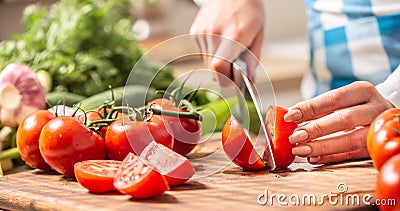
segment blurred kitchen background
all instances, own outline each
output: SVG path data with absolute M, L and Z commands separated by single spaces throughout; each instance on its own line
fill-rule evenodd
M 307 69 L 308 55 L 308 50 L 306 32 L 306 19 L 303 1 L 283 0 L 265 0 L 265 7 L 267 15 L 267 19 L 265 37 L 263 49 L 262 64 L 267 69 L 275 91 L 277 104 L 285 106 L 290 106 L 301 100 L 299 88 L 302 76 Z M 140 42 L 144 52 L 147 50 L 166 39 L 179 35 L 187 34 L 191 24 L 195 17 L 198 7 L 192 0 L 153 0 L 150 5 L 138 0 L 132 8 L 136 22 L 134 26 L 138 33 L 137 38 Z M 11 39 L 13 34 L 22 32 L 21 19 L 22 11 L 27 4 L 36 3 L 47 5 L 51 5 L 56 0 L 0 0 L 0 41 L 3 40 Z M 184 71 L 188 64 L 175 64 L 176 71 Z

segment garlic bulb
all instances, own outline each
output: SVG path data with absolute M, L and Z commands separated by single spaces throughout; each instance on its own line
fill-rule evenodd
M 37 79 L 35 73 L 27 66 L 20 64 L 13 63 L 6 66 L 0 74 L 0 124 L 5 126 L 14 127 L 18 126 L 18 124 L 27 114 L 45 107 L 45 98 L 46 92 L 44 88 Z

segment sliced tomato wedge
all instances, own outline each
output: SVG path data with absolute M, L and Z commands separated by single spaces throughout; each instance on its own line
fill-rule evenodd
M 170 186 L 176 186 L 184 183 L 191 178 L 195 174 L 195 170 L 188 159 L 184 156 L 161 144 L 157 143 L 153 141 L 144 149 L 140 156 L 143 161 L 154 168 L 163 175 L 164 175 L 167 181 Z
M 232 161 L 232 162 L 246 170 L 258 170 L 265 169 L 265 164 L 254 148 L 252 143 L 242 127 L 235 117 L 232 114 L 225 124 L 223 129 L 222 136 L 222 140 L 223 148 L 226 154 Z
M 147 165 L 139 159 L 139 157 L 130 152 L 125 158 L 122 162 L 119 168 L 114 177 L 114 187 L 118 189 L 122 193 L 129 195 L 135 198 L 144 199 L 153 197 L 158 196 L 169 190 L 169 186 L 167 182 L 164 177 L 158 171 Z
M 80 185 L 87 189 L 91 192 L 95 193 L 108 192 L 106 191 L 117 190 L 114 186 L 114 177 L 122 161 L 108 160 L 86 160 L 79 162 L 75 163 L 74 168 L 75 177 Z
M 272 149 L 274 155 L 275 163 L 277 168 L 286 168 L 294 161 L 295 157 L 292 153 L 292 148 L 296 145 L 290 144 L 290 143 L 288 138 L 298 126 L 296 123 L 288 122 L 284 121 L 284 115 L 289 111 L 285 108 L 277 105 L 272 105 L 268 107 L 266 115 L 266 119 L 265 123 L 269 139 L 271 143 Z

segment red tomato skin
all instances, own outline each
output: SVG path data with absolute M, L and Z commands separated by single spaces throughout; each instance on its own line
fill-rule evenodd
M 183 164 L 179 167 L 165 175 L 165 178 L 168 183 L 169 186 L 177 186 L 185 183 L 186 182 L 194 175 L 195 171 L 189 160 L 185 160 Z
M 114 178 L 114 185 L 120 192 L 125 194 L 130 195 L 135 198 L 141 199 L 145 199 L 150 198 L 161 195 L 166 191 L 169 190 L 168 184 L 164 177 L 157 171 L 148 166 L 141 161 L 137 156 L 130 152 L 122 162 L 119 169 L 116 174 Z
M 87 128 L 77 119 L 73 117 L 62 116 L 53 119 L 46 124 L 43 128 L 39 140 L 39 148 L 44 160 L 48 163 L 51 168 L 60 173 L 67 176 L 74 176 L 74 164 L 80 161 L 91 159 L 105 159 L 105 147 L 104 142 L 101 136 Z
M 50 168 L 43 158 L 40 152 L 39 147 L 39 138 L 43 127 L 48 122 L 56 117 L 53 113 L 47 110 L 40 110 L 30 114 L 23 119 L 19 125 L 16 135 L 16 143 L 21 157 L 26 163 L 33 168 L 44 170 L 49 170 Z
M 161 144 L 171 149 L 173 148 L 174 144 L 174 140 L 170 133 L 168 132 L 172 129 L 169 129 L 165 128 L 170 126 L 165 124 L 164 124 L 162 119 L 161 116 L 157 115 L 153 115 L 149 122 L 147 122 L 147 127 L 148 127 L 151 134 L 156 142 Z
M 385 199 L 385 203 L 389 203 L 388 199 L 389 200 L 395 200 L 395 206 L 386 204 L 385 206 L 380 204 L 379 209 L 385 211 L 400 210 L 400 154 L 399 154 L 392 157 L 383 164 L 377 177 L 376 190 L 376 194 L 375 198 L 380 200 L 380 202 Z
M 200 140 L 201 136 L 201 126 L 199 121 L 193 119 L 185 118 L 180 118 L 168 116 L 162 116 L 162 119 L 165 125 L 169 125 L 168 130 L 170 127 L 169 133 L 173 136 L 174 140 L 173 150 L 178 153 L 184 155 L 190 153 Z M 172 111 L 185 111 L 185 110 L 177 108 L 170 100 L 166 99 L 159 98 L 147 103 L 155 108 L 162 109 Z
M 75 177 L 80 185 L 88 190 L 93 193 L 101 193 L 117 189 L 114 186 L 114 177 L 122 161 L 108 160 L 86 160 L 79 162 L 75 163 L 74 167 L 74 171 Z
M 105 141 L 108 155 L 111 159 L 118 160 L 123 160 L 127 156 L 129 152 L 139 155 L 143 150 L 150 142 L 154 140 L 157 142 L 167 146 L 167 147 L 172 148 L 174 142 L 173 141 L 172 137 L 164 126 L 165 125 L 158 123 L 162 120 L 157 119 L 160 117 L 153 117 L 151 121 L 147 122 L 137 121 L 132 121 L 127 118 L 114 121 L 109 127 L 106 133 Z
M 367 144 L 367 148 L 374 165 L 376 169 L 380 170 L 381 166 L 391 157 L 397 154 L 400 154 L 400 126 L 399 119 L 396 115 L 400 114 L 400 109 L 389 109 L 380 114 L 372 123 L 368 131 Z
M 227 156 L 237 165 L 241 167 L 246 170 L 258 170 L 265 169 L 265 163 L 261 159 L 257 152 L 255 150 L 253 145 L 243 129 L 239 123 L 233 115 L 227 120 L 223 128 L 222 135 L 222 140 L 223 148 Z
M 288 122 L 284 121 L 283 116 L 289 111 L 285 108 L 277 105 L 273 105 L 268 108 L 265 122 L 268 136 L 270 140 L 276 166 L 276 168 L 286 168 L 294 161 L 295 157 L 292 153 L 292 149 L 295 145 L 290 143 L 288 138 L 294 131 L 298 126 L 296 123 Z
M 184 183 L 190 179 L 194 174 L 195 170 L 188 159 L 184 156 L 156 142 L 152 142 L 145 148 L 140 156 L 141 160 L 143 161 L 148 165 L 155 169 L 163 175 L 167 181 L 169 186 L 176 186 Z
M 380 131 L 385 123 L 392 119 L 393 119 L 395 114 L 400 114 L 400 110 L 395 108 L 391 108 L 393 109 L 389 109 L 379 114 L 373 121 L 370 126 L 368 131 L 367 148 L 369 150 L 371 149 L 372 151 L 374 141 L 372 141 L 372 137 L 375 136 L 376 133 Z

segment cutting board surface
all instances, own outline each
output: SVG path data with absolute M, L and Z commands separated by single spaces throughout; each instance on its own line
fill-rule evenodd
M 321 210 L 321 208 L 338 209 L 376 209 L 376 207 L 366 205 L 361 202 L 359 206 L 354 204 L 346 205 L 344 201 L 340 203 L 340 198 L 345 199 L 348 194 L 356 195 L 361 198 L 367 194 L 373 196 L 377 172 L 369 160 L 349 162 L 339 164 L 320 166 L 313 166 L 300 159 L 296 160 L 288 169 L 271 172 L 260 171 L 256 172 L 245 172 L 235 165 L 227 163 L 223 153 L 215 153 L 213 160 L 197 159 L 214 151 L 220 151 L 217 143 L 207 148 L 198 147 L 192 155 L 191 161 L 197 172 L 194 179 L 180 186 L 175 187 L 158 197 L 145 200 L 140 200 L 115 192 L 110 192 L 102 194 L 93 194 L 84 189 L 73 179 L 51 172 L 44 172 L 23 168 L 19 171 L 0 178 L 0 208 L 15 210 L 115 210 L 153 210 L 157 209 L 184 210 L 220 210 L 235 209 L 256 210 L 292 208 L 289 197 L 294 200 L 296 195 L 300 199 L 305 196 L 315 195 L 318 204 L 304 207 L 295 206 L 303 210 Z M 332 199 L 338 200 L 336 204 L 329 203 L 329 199 L 323 196 L 332 193 L 338 196 Z M 283 204 L 279 204 L 277 198 L 280 194 L 288 197 L 282 200 Z M 270 201 L 272 195 L 276 196 Z

